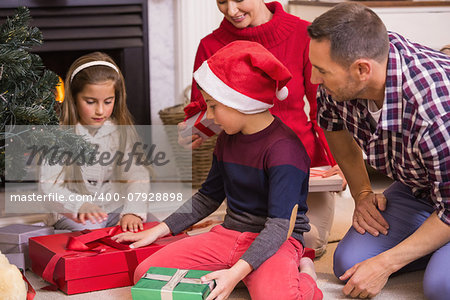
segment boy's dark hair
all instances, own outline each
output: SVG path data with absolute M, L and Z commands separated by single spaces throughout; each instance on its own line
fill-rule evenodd
M 320 41 L 325 40 L 329 40 L 331 45 L 331 58 L 335 61 L 347 67 L 351 65 L 356 59 L 363 58 L 369 58 L 381 62 L 387 57 L 389 50 L 389 40 L 386 28 L 382 21 L 372 10 L 361 4 L 347 2 L 339 4 L 315 19 L 308 28 L 308 33 L 311 39 Z
M 196 82 L 196 86 L 199 91 L 203 91 L 203 90 L 199 84 L 197 83 Z

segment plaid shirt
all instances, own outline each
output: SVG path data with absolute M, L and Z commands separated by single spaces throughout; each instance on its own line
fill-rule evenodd
M 370 165 L 394 179 L 411 187 L 415 197 L 432 201 L 440 219 L 447 224 L 450 224 L 450 104 L 450 58 L 429 48 L 413 43 L 394 33 L 389 33 L 390 45 L 384 101 L 379 122 L 375 122 L 368 110 L 368 100 L 362 99 L 340 102 L 334 101 L 321 86 L 318 91 L 318 120 L 321 127 L 328 131 L 348 130 L 366 154 Z

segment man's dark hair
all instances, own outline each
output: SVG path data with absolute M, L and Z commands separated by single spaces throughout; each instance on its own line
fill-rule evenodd
M 372 10 L 361 4 L 346 2 L 338 5 L 316 18 L 308 28 L 308 33 L 311 39 L 320 41 L 325 40 L 329 40 L 331 45 L 331 58 L 335 61 L 347 67 L 351 65 L 356 59 L 363 58 L 369 58 L 380 62 L 387 57 L 389 49 L 389 41 L 387 32 L 385 26 L 381 20 Z

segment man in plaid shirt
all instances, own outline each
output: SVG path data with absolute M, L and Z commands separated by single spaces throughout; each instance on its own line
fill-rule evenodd
M 353 226 L 339 244 L 334 255 L 334 272 L 341 280 L 346 281 L 343 291 L 346 295 L 363 298 L 373 297 L 381 291 L 390 275 L 398 271 L 408 271 L 426 268 L 424 279 L 424 292 L 428 299 L 443 299 L 450 294 L 450 281 L 447 274 L 450 269 L 450 133 L 450 59 L 443 54 L 418 44 L 412 43 L 396 33 L 387 33 L 385 26 L 375 13 L 363 5 L 348 2 L 340 4 L 317 18 L 307 29 L 310 36 L 310 60 L 313 67 L 311 81 L 320 85 L 318 92 L 318 119 L 333 153 L 348 182 L 355 204 Z M 361 149 L 366 153 L 370 165 L 394 179 L 394 183 L 382 195 L 373 193 L 362 155 Z

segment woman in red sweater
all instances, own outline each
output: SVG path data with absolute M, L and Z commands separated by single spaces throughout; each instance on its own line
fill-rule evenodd
M 289 69 L 293 77 L 287 85 L 289 92 L 287 99 L 280 101 L 274 100 L 274 106 L 270 110 L 272 114 L 277 116 L 296 133 L 304 145 L 311 160 L 311 167 L 326 166 L 333 166 L 326 175 L 332 175 L 341 172 L 331 154 L 322 129 L 318 126 L 316 118 L 317 109 L 316 96 L 317 86 L 310 83 L 311 67 L 309 60 L 309 38 L 306 30 L 309 23 L 285 12 L 281 4 L 277 2 L 266 3 L 262 0 L 218 0 L 217 5 L 220 11 L 224 14 L 224 18 L 219 27 L 210 34 L 202 39 L 198 47 L 194 65 L 194 71 L 198 69 L 202 63 L 222 47 L 235 40 L 247 40 L 257 42 L 263 45 Z M 334 214 L 334 196 L 330 193 L 310 193 L 308 200 L 309 209 L 308 214 L 312 228 L 310 232 L 305 235 L 306 246 L 316 249 L 317 255 L 321 255 L 325 249 Z M 206 110 L 206 105 L 193 78 L 191 97 L 191 103 L 185 108 L 186 118 L 190 117 L 202 110 Z M 189 147 L 196 148 L 203 142 L 201 137 L 195 135 L 187 138 L 178 137 L 180 144 Z M 184 128 L 184 124 L 180 123 L 179 128 Z

